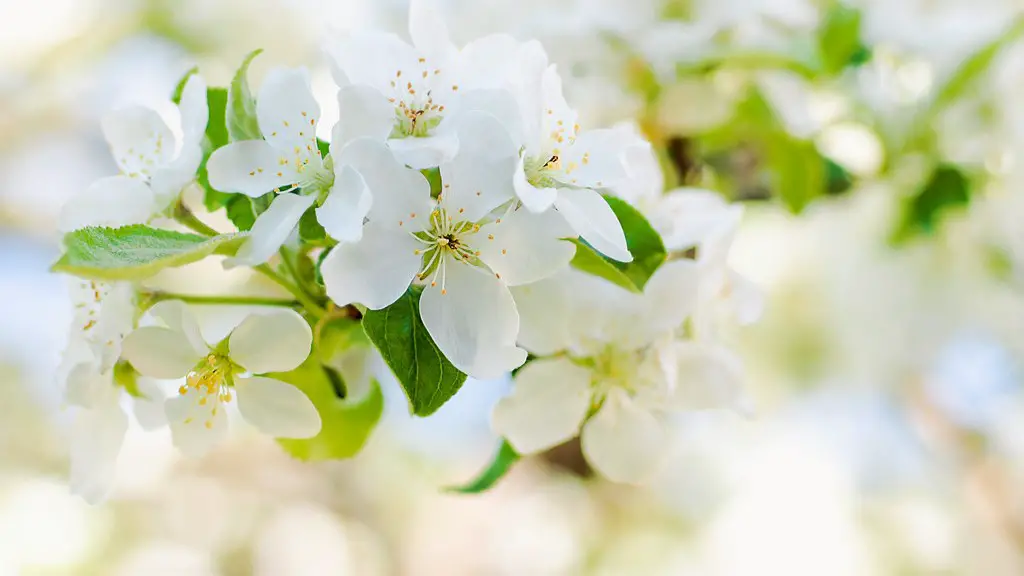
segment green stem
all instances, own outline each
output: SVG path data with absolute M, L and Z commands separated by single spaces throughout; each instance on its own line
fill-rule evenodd
M 192 211 L 185 206 L 180 199 L 175 205 L 173 211 L 173 216 L 176 221 L 187 227 L 197 233 L 206 236 L 217 236 L 221 233 L 212 228 L 196 217 Z
M 311 313 L 318 317 L 322 317 L 326 313 L 323 307 L 319 305 L 308 295 L 304 291 L 276 272 L 266 264 L 262 264 L 253 268 L 255 270 L 266 276 L 287 290 Z
M 167 300 L 179 300 L 190 304 L 209 305 L 249 305 L 294 307 L 302 305 L 299 301 L 283 298 L 248 296 L 200 295 L 181 294 L 161 291 L 155 291 L 142 294 L 150 306 L 159 302 Z
M 314 296 L 304 284 L 304 283 L 298 272 L 297 267 L 292 258 L 292 256 L 286 248 L 282 247 L 279 253 L 286 270 L 291 276 L 296 286 L 312 299 Z

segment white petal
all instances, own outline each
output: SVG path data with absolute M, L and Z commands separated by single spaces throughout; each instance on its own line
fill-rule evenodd
M 149 431 L 160 429 L 168 424 L 164 406 L 167 398 L 163 390 L 155 381 L 141 376 L 137 381 L 138 388 L 141 396 L 132 398 L 132 411 L 137 421 L 144 430 Z
M 587 189 L 573 189 L 563 188 L 558 190 L 555 207 L 579 235 L 597 250 L 612 259 L 627 263 L 633 259 L 627 248 L 623 230 L 616 216 L 602 196 L 593 190 Z
M 320 118 L 320 108 L 311 91 L 309 73 L 305 68 L 276 68 L 267 73 L 257 97 L 256 112 L 260 128 L 266 141 L 280 151 L 288 154 L 290 160 L 297 156 L 301 160 L 316 157 L 317 144 L 316 139 L 316 124 Z
M 247 238 L 234 257 L 225 260 L 225 267 L 243 266 L 254 266 L 264 263 L 279 250 L 296 228 L 305 211 L 316 201 L 315 196 L 284 193 L 275 198 L 268 209 L 257 218 Z
M 498 222 L 484 225 L 474 238 L 494 238 L 480 241 L 472 247 L 480 251 L 480 258 L 510 286 L 531 283 L 546 278 L 567 267 L 575 254 L 576 245 L 561 239 L 572 235 L 572 230 L 555 210 L 537 214 L 521 208 Z
M 463 79 L 463 87 L 468 90 L 481 90 L 505 88 L 512 75 L 518 72 L 517 66 L 521 44 L 513 37 L 507 34 L 492 34 L 469 42 L 459 52 L 459 76 Z
M 462 94 L 458 102 L 456 112 L 445 117 L 454 121 L 461 119 L 462 115 L 474 112 L 483 112 L 495 117 L 500 123 L 514 144 L 517 152 L 525 140 L 521 109 L 513 94 L 508 90 L 494 88 L 496 89 L 484 89 L 470 90 Z
M 94 361 L 89 361 L 76 363 L 69 371 L 65 380 L 64 401 L 71 405 L 87 408 L 95 407 L 98 399 L 103 397 L 112 384 L 109 374 L 105 376 L 100 374 L 99 368 Z
M 533 40 L 523 44 L 519 52 L 516 94 L 522 111 L 523 131 L 523 143 L 526 148 L 525 152 L 530 155 L 536 155 L 542 153 L 541 147 L 546 139 L 543 130 L 548 109 L 555 110 L 545 106 L 544 80 L 548 66 L 548 57 L 540 42 Z
M 499 401 L 492 414 L 491 423 L 494 431 L 505 438 L 521 454 L 533 453 L 555 446 L 576 436 L 591 404 L 590 372 L 565 358 L 534 361 L 526 365 L 516 374 L 514 388 L 511 395 Z
M 207 127 L 209 114 L 207 96 L 207 85 L 199 74 L 192 74 L 187 81 L 182 93 L 180 102 L 178 106 L 180 111 L 183 137 L 183 148 L 200 145 L 204 136 Z
M 447 258 L 437 285 L 424 289 L 420 302 L 421 317 L 426 328 L 438 347 L 457 368 L 477 379 L 493 379 L 521 365 L 526 360 L 526 351 L 515 346 L 519 328 L 519 319 L 512 296 L 504 283 L 493 275 Z
M 372 309 L 381 309 L 391 304 L 405 292 L 421 266 L 422 257 L 414 252 L 423 246 L 409 234 L 385 228 L 371 222 L 364 227 L 362 239 L 358 242 L 340 244 L 334 247 L 322 263 L 321 270 L 328 296 L 340 307 L 354 302 L 362 304 Z
M 194 367 L 201 357 L 193 348 L 188 339 L 183 333 L 162 327 L 148 326 L 137 329 L 127 336 L 122 347 L 122 356 L 126 359 L 142 374 L 161 379 L 171 379 L 183 377 Z
M 455 155 L 459 145 L 458 139 L 453 132 L 443 132 L 438 129 L 434 135 L 421 137 L 392 138 L 388 140 L 388 145 L 398 162 L 411 168 L 418 170 L 436 167 L 447 161 L 451 160 Z
M 637 322 L 643 324 L 645 330 L 652 338 L 662 333 L 676 329 L 693 313 L 698 304 L 700 280 L 698 264 L 690 260 L 674 260 L 662 264 L 645 285 L 643 295 L 643 310 L 638 313 Z
M 565 183 L 572 183 L 585 187 L 610 187 L 622 182 L 627 176 L 625 164 L 626 154 L 630 146 L 635 144 L 619 130 L 611 129 L 582 131 L 571 145 L 564 149 L 561 155 L 562 166 L 573 166 L 571 171 L 567 171 L 558 177 Z
M 518 147 L 514 144 L 501 124 L 494 116 L 481 112 L 474 112 L 458 117 L 457 129 L 460 151 L 450 162 L 441 165 L 440 172 L 445 187 L 442 194 L 442 202 L 449 213 L 459 213 L 466 221 L 477 222 L 496 207 L 514 198 L 513 176 L 518 160 Z
M 316 209 L 317 220 L 331 237 L 340 242 L 349 242 L 358 241 L 362 235 L 364 218 L 370 211 L 373 198 L 362 176 L 353 167 L 345 165 L 336 170 L 335 183 L 323 205 Z
M 356 85 L 362 84 L 370 86 L 385 94 L 390 93 L 393 89 L 391 82 L 396 80 L 396 72 L 402 69 L 407 75 L 417 68 L 417 54 L 412 47 L 393 34 L 376 32 L 360 32 L 352 35 L 350 39 L 330 48 L 329 52 L 334 59 L 338 69 L 343 73 L 347 82 Z
M 165 403 L 165 413 L 171 430 L 173 444 L 186 456 L 197 458 L 203 456 L 226 438 L 228 431 L 228 423 L 226 411 L 214 394 L 209 397 L 211 401 L 204 405 L 198 404 L 199 394 L 191 393 L 186 395 L 169 398 Z
M 757 321 L 763 314 L 765 306 L 765 295 L 758 285 L 730 268 L 727 273 L 728 275 L 729 297 L 736 320 L 741 325 L 748 325 Z
M 377 89 L 364 85 L 350 85 L 339 89 L 338 97 L 340 118 L 332 130 L 332 156 L 344 145 L 360 137 L 366 137 L 382 142 L 387 139 L 396 121 L 395 106 Z
M 165 326 L 173 331 L 183 334 L 191 346 L 197 358 L 208 353 L 209 347 L 203 337 L 195 316 L 185 303 L 179 300 L 166 300 L 156 304 L 148 310 L 149 314 L 161 320 Z
M 457 52 L 455 46 L 451 43 L 446 25 L 437 8 L 435 0 L 412 0 L 410 4 L 409 23 L 410 36 L 415 47 L 426 57 L 436 61 L 440 64 L 445 63 L 452 59 Z
M 162 212 L 172 204 L 186 187 L 196 180 L 196 173 L 202 158 L 202 151 L 200 146 L 191 146 L 182 150 L 182 154 L 173 162 L 155 171 L 150 178 L 149 184 L 154 196 L 155 212 Z
M 63 207 L 60 214 L 59 228 L 63 233 L 88 226 L 109 226 L 114 227 L 148 222 L 157 210 L 154 194 L 148 185 L 139 180 L 123 176 L 115 176 L 98 179 L 83 192 L 72 197 Z
M 511 289 L 520 318 L 519 345 L 538 356 L 550 355 L 569 348 L 573 342 L 570 318 L 570 309 L 573 302 L 572 296 L 567 289 L 568 285 L 564 280 L 563 274 L 557 274 L 552 277 L 532 284 L 517 286 Z
M 306 395 L 293 385 L 272 378 L 254 377 L 237 379 L 236 386 L 239 410 L 246 421 L 264 433 L 275 437 L 292 438 L 309 438 L 317 435 L 321 428 L 321 419 L 314 405 Z
M 128 175 L 142 175 L 149 176 L 153 170 L 170 162 L 175 152 L 175 141 L 172 132 L 157 112 L 147 108 L 134 106 L 113 111 L 102 119 L 102 128 L 118 166 Z
M 545 141 L 538 150 L 527 150 L 532 153 L 553 153 L 555 148 L 565 151 L 565 143 L 576 133 L 578 115 L 576 111 L 570 107 L 564 98 L 561 79 L 554 63 L 544 70 L 541 80 L 541 87 L 543 95 L 543 110 L 539 111 L 541 118 L 541 138 Z M 562 137 L 562 141 L 557 140 Z
M 517 164 L 517 167 L 513 177 L 513 185 L 517 196 L 526 208 L 534 212 L 543 212 L 550 208 L 554 203 L 558 196 L 558 190 L 554 188 L 538 188 L 529 183 L 526 177 L 524 165 L 524 158 L 520 158 Z
M 114 483 L 118 458 L 128 426 L 127 416 L 121 408 L 118 401 L 119 395 L 116 390 L 110 390 L 102 402 L 92 409 L 79 409 L 75 411 L 70 438 L 70 475 L 69 482 L 71 492 L 80 496 L 91 504 L 97 504 L 105 499 Z
M 268 313 L 250 315 L 238 326 L 232 332 L 229 339 L 229 353 L 232 360 L 247 370 L 254 373 L 283 372 L 293 370 L 305 361 L 309 354 L 312 341 L 312 331 L 306 321 L 294 310 L 278 310 Z
M 238 192 L 253 197 L 259 197 L 277 188 L 298 182 L 301 178 L 288 158 L 284 158 L 281 153 L 264 140 L 248 140 L 231 143 L 214 151 L 207 163 L 208 176 L 210 184 L 214 189 L 226 192 Z M 287 163 L 281 165 L 282 157 Z
M 732 351 L 721 346 L 689 342 L 677 342 L 673 353 L 676 363 L 676 386 L 674 392 L 660 403 L 663 408 L 671 410 L 740 409 L 744 372 L 741 359 Z
M 420 172 L 405 167 L 396 160 L 385 144 L 365 138 L 354 141 L 344 147 L 335 160 L 335 165 L 350 165 L 362 176 L 373 197 L 369 219 L 381 226 L 405 232 L 421 231 L 426 224 L 431 206 L 430 189 L 429 183 Z
M 710 259 L 724 259 L 743 214 L 743 206 L 739 204 L 731 204 L 717 192 L 695 188 L 680 188 L 667 193 L 658 200 L 648 212 L 648 216 L 653 226 L 662 234 L 666 247 L 673 251 L 681 251 L 700 245 L 699 257 L 701 260 Z
M 602 475 L 616 482 L 638 483 L 649 479 L 662 463 L 666 455 L 668 443 L 667 435 L 661 423 L 650 413 L 640 408 L 621 391 L 613 390 L 607 397 L 603 406 L 584 426 L 581 436 L 583 452 L 590 464 Z

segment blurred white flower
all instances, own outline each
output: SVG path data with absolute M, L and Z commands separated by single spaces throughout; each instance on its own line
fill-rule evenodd
M 100 371 L 108 371 L 112 368 L 120 353 L 122 342 L 126 334 L 134 328 L 134 316 L 136 308 L 136 288 L 129 282 L 106 282 L 76 278 L 70 278 L 68 283 L 70 296 L 74 309 L 72 324 L 69 336 L 68 352 L 83 343 L 95 357 Z
M 513 393 L 499 402 L 492 415 L 492 426 L 521 453 L 531 453 L 550 448 L 580 434 L 585 457 L 598 471 L 615 482 L 641 482 L 649 478 L 660 466 L 669 445 L 663 419 L 666 413 L 713 408 L 731 408 L 737 404 L 740 380 L 737 359 L 723 349 L 675 339 L 673 335 L 698 306 L 699 281 L 697 264 L 683 259 L 663 264 L 648 281 L 642 294 L 630 293 L 601 279 L 573 271 L 514 290 L 524 325 L 519 342 L 533 353 L 557 355 L 529 363 L 516 374 Z
M 465 116 L 456 131 L 463 145 L 457 157 L 440 167 L 443 186 L 436 203 L 431 202 L 429 184 L 420 174 L 399 164 L 382 144 L 366 146 L 367 156 L 357 165 L 369 176 L 371 189 L 386 191 L 376 195 L 361 241 L 337 245 L 324 260 L 321 269 L 328 294 L 338 306 L 358 302 L 372 309 L 383 309 L 401 296 L 415 279 L 429 283 L 421 296 L 420 311 L 424 325 L 443 353 L 460 369 L 477 378 L 493 378 L 523 363 L 526 352 L 514 346 L 520 322 L 508 287 L 540 280 L 567 266 L 576 249 L 560 239 L 573 234 L 557 213 L 536 214 L 516 208 L 510 183 L 518 151 L 496 118 L 478 111 Z
M 98 180 L 82 193 L 71 198 L 62 209 L 59 226 L 63 232 L 87 226 L 117 226 L 147 222 L 167 210 L 184 188 L 194 181 L 202 156 L 202 142 L 208 120 L 207 91 L 205 83 L 197 74 L 192 74 L 182 92 L 179 106 L 182 141 L 177 143 L 171 129 L 155 110 L 134 106 L 112 111 L 103 119 L 103 131 L 122 174 Z
M 238 394 L 238 408 L 245 420 L 263 432 L 275 437 L 304 438 L 315 436 L 320 430 L 321 420 L 315 407 L 306 395 L 291 384 L 254 374 L 290 371 L 304 362 L 309 354 L 312 340 L 312 330 L 297 312 L 286 310 L 249 315 L 221 342 L 211 347 L 203 338 L 196 320 L 181 301 L 166 301 L 154 305 L 149 312 L 165 326 L 145 326 L 134 331 L 124 340 L 123 355 L 142 374 L 163 379 L 187 378 L 177 396 L 166 400 L 165 409 L 175 445 L 189 456 L 202 456 L 223 439 L 227 432 L 227 416 L 222 406 L 231 401 L 233 392 Z

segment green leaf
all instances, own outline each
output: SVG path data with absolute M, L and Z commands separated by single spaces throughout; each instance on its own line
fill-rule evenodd
M 837 2 L 830 8 L 820 29 L 820 35 L 818 39 L 820 55 L 825 71 L 829 73 L 838 73 L 848 66 L 864 63 L 867 52 L 861 40 L 861 11 Z
M 209 116 L 206 133 L 209 145 L 209 153 L 225 145 L 229 142 L 229 134 L 226 122 L 226 114 L 228 99 L 228 91 L 224 88 L 208 88 L 207 95 L 209 110 Z
M 302 216 L 299 223 L 299 235 L 303 242 L 313 245 L 326 245 L 327 241 L 327 233 L 317 219 L 315 208 L 311 207 Z
M 384 402 L 379 383 L 371 378 L 369 391 L 357 399 L 345 398 L 344 383 L 336 370 L 319 362 L 313 354 L 309 359 L 297 369 L 287 373 L 272 373 L 267 376 L 293 384 L 307 395 L 313 403 L 321 417 L 322 425 L 320 433 L 315 437 L 307 439 L 277 439 L 279 445 L 292 456 L 307 461 L 350 458 L 361 450 L 383 413 Z
M 430 192 L 432 197 L 436 199 L 440 194 L 442 190 L 442 183 L 439 168 L 429 168 L 425 169 L 422 169 L 421 172 L 428 182 L 430 186 Z
M 767 144 L 765 152 L 770 168 L 773 189 L 792 213 L 798 214 L 814 199 L 821 195 L 826 190 L 826 163 L 812 142 L 795 139 L 781 133 L 779 136 Z
M 322 157 L 325 158 L 329 155 L 330 151 L 330 143 L 318 138 L 317 141 L 317 147 L 320 152 Z
M 262 133 L 259 126 L 256 113 L 256 103 L 251 94 L 247 77 L 249 67 L 253 59 L 262 53 L 263 49 L 257 49 L 247 55 L 236 72 L 228 89 L 228 93 L 226 113 L 226 125 L 231 141 L 263 139 Z
M 413 286 L 393 304 L 381 310 L 368 310 L 363 317 L 363 330 L 377 348 L 406 392 L 414 415 L 424 416 L 434 413 L 460 389 L 467 376 L 452 365 L 434 343 L 422 322 L 419 311 L 419 301 L 423 287 Z
M 904 205 L 901 221 L 896 230 L 892 239 L 897 244 L 907 240 L 916 234 L 932 234 L 937 230 L 942 217 L 948 210 L 969 204 L 971 196 L 970 182 L 964 173 L 953 165 L 940 165 L 935 168 L 926 185 Z
M 202 259 L 212 254 L 234 255 L 246 234 L 226 234 L 214 237 L 152 228 L 144 225 L 132 225 L 118 228 L 100 227 L 86 227 L 69 233 L 64 237 L 65 253 L 52 267 L 52 271 L 67 273 L 86 278 L 110 280 L 140 280 L 152 276 L 164 268 L 182 266 Z
M 931 115 L 935 114 L 941 108 L 959 99 L 974 82 L 988 70 L 995 58 L 1003 48 L 1017 40 L 1024 32 L 1024 18 L 1019 18 L 1009 26 L 1003 33 L 962 62 L 950 75 L 946 81 L 937 92 L 931 106 Z
M 612 261 L 599 253 L 582 240 L 578 239 L 567 239 L 577 245 L 576 253 L 571 262 L 571 266 L 581 271 L 607 280 L 629 291 L 637 293 L 642 291 L 623 272 L 613 265 Z
M 116 362 L 113 368 L 113 379 L 116 385 L 120 386 L 134 398 L 144 397 L 138 387 L 138 378 L 140 375 L 131 364 L 123 360 Z
M 179 81 L 172 93 L 172 97 L 171 98 L 174 104 L 180 104 L 183 91 L 189 79 L 195 74 L 199 72 L 198 66 L 194 66 L 185 73 Z
M 667 253 L 661 238 L 642 214 L 626 202 L 616 197 L 605 195 L 605 199 L 618 219 L 624 231 L 627 246 L 634 259 L 627 263 L 615 261 L 600 254 L 582 240 L 572 240 L 577 246 L 577 251 L 570 265 L 580 270 L 603 278 L 632 292 L 640 292 L 651 276 L 666 259 Z
M 240 231 L 249 231 L 255 222 L 257 215 L 255 212 L 251 199 L 247 196 L 240 194 L 234 194 L 224 206 L 228 217 Z
M 494 486 L 512 467 L 521 457 L 507 441 L 503 440 L 501 445 L 488 467 L 476 478 L 467 484 L 460 486 L 448 488 L 446 491 L 467 494 L 476 494 L 487 490 Z

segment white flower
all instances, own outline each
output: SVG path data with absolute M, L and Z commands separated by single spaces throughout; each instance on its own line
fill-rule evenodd
M 513 393 L 499 402 L 492 416 L 492 426 L 522 454 L 545 450 L 580 434 L 585 457 L 600 473 L 617 482 L 640 482 L 652 476 L 663 459 L 669 444 L 663 421 L 665 414 L 698 409 L 733 407 L 739 387 L 736 359 L 723 350 L 674 339 L 673 333 L 695 310 L 699 285 L 697 267 L 692 261 L 680 260 L 664 263 L 647 282 L 643 295 L 631 294 L 598 278 L 571 271 L 514 291 L 524 321 L 520 344 L 541 356 L 561 351 L 561 356 L 534 361 L 516 373 Z
M 311 91 L 308 72 L 304 69 L 276 69 L 269 72 L 261 87 L 256 104 L 257 119 L 264 139 L 235 142 L 216 150 L 210 157 L 207 166 L 211 187 L 226 192 L 237 192 L 256 197 L 288 188 L 297 193 L 280 193 L 255 223 L 248 239 L 228 265 L 258 265 L 269 259 L 289 238 L 305 211 L 316 203 L 316 217 L 328 234 L 340 241 L 358 240 L 362 230 L 363 218 L 369 210 L 372 199 L 362 177 L 344 163 L 333 142 L 331 155 L 324 159 L 317 145 L 316 128 L 322 112 Z
M 105 282 L 71 278 L 69 282 L 69 293 L 74 307 L 72 325 L 69 337 L 69 348 L 74 347 L 77 341 L 84 343 L 95 357 L 100 371 L 108 371 L 112 368 L 120 353 L 122 342 L 126 334 L 134 328 L 134 318 L 136 307 L 136 295 L 134 286 L 128 282 Z
M 400 163 L 418 169 L 435 167 L 454 157 L 459 145 L 453 121 L 458 115 L 473 110 L 497 113 L 517 109 L 512 94 L 505 90 L 517 70 L 519 43 L 508 35 L 492 35 L 471 42 L 459 51 L 450 41 L 445 24 L 437 13 L 431 0 L 413 0 L 410 7 L 409 30 L 413 45 L 409 45 L 393 34 L 374 32 L 359 32 L 329 48 L 335 64 L 333 71 L 339 90 L 340 119 L 335 137 L 344 142 L 360 137 L 370 137 L 382 142 L 386 141 Z
M 65 402 L 71 411 L 69 484 L 71 492 L 80 496 L 92 505 L 105 499 L 114 483 L 118 458 L 128 424 L 127 415 L 121 405 L 122 390 L 114 380 L 112 369 L 103 371 L 87 350 L 73 348 L 65 354 L 65 366 L 69 366 L 63 378 Z M 140 397 L 132 398 L 132 405 L 140 423 L 147 429 L 159 427 L 164 423 L 162 419 L 152 418 L 153 406 L 163 398 L 152 381 L 138 379 Z
M 354 162 L 375 191 L 374 204 L 360 242 L 336 245 L 320 266 L 328 295 L 338 305 L 358 302 L 372 309 L 383 309 L 401 296 L 415 278 L 426 283 L 419 306 L 424 325 L 440 349 L 456 367 L 477 378 L 493 378 L 523 363 L 526 353 L 515 346 L 520 321 L 508 287 L 537 281 L 567 266 L 575 252 L 574 246 L 559 239 L 573 234 L 556 212 L 538 214 L 516 209 L 510 185 L 518 150 L 495 118 L 480 112 L 466 115 L 456 130 L 463 146 L 454 160 L 440 167 L 443 189 L 436 203 L 432 202 L 428 182 L 416 171 L 400 166 L 383 144 L 365 148 L 366 156 Z
M 706 305 L 699 306 L 694 328 L 698 336 L 707 335 L 713 328 L 715 316 L 729 316 L 741 324 L 751 324 L 761 317 L 764 306 L 763 295 L 756 285 L 728 265 L 728 255 L 744 212 L 742 204 L 730 203 L 715 191 L 686 187 L 663 192 L 664 182 L 662 170 L 654 153 L 650 146 L 630 146 L 627 158 L 627 167 L 630 178 L 612 191 L 638 208 L 661 236 L 666 248 L 674 254 L 696 249 L 696 259 L 701 268 L 701 299 Z M 634 128 L 623 127 L 622 134 L 633 133 L 634 142 L 641 142 Z
M 501 118 L 512 134 L 521 136 L 522 152 L 514 178 L 515 192 L 526 207 L 535 212 L 542 212 L 554 207 L 583 239 L 610 258 L 625 262 L 632 261 L 621 225 L 608 205 L 595 189 L 614 186 L 626 178 L 625 157 L 628 147 L 636 144 L 615 129 L 581 130 L 577 120 L 577 113 L 566 102 L 562 93 L 561 80 L 554 65 L 548 65 L 547 56 L 538 44 L 530 43 L 521 50 L 522 80 L 517 89 L 520 118 L 507 115 Z
M 305 394 L 290 384 L 254 374 L 289 371 L 300 365 L 309 355 L 312 337 L 309 325 L 293 310 L 278 310 L 264 314 L 252 314 L 240 323 L 223 342 L 213 346 L 206 343 L 191 312 L 180 301 L 160 302 L 149 311 L 166 326 L 146 326 L 133 331 L 124 341 L 123 356 L 142 374 L 161 379 L 185 378 L 186 382 L 178 389 L 179 395 L 166 401 L 165 408 L 175 445 L 188 455 L 199 456 L 207 452 L 226 436 L 227 418 L 224 407 L 237 393 L 239 410 L 245 420 L 263 432 L 275 437 L 304 438 L 315 436 L 320 430 L 321 420 L 315 407 Z
M 168 209 L 184 188 L 193 181 L 202 159 L 202 142 L 208 121 L 207 88 L 201 77 L 193 73 L 184 87 L 179 106 L 182 140 L 177 143 L 172 131 L 155 110 L 137 106 L 123 108 L 110 113 L 102 121 L 103 132 L 122 174 L 97 180 L 86 191 L 72 198 L 63 206 L 58 227 L 64 232 L 87 226 L 117 226 L 147 222 Z

